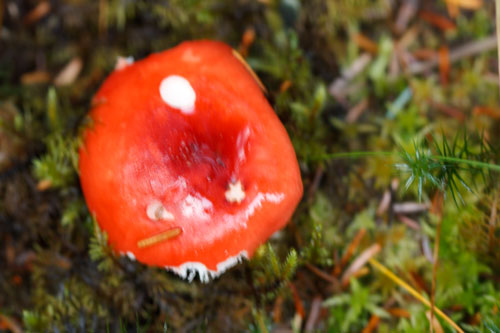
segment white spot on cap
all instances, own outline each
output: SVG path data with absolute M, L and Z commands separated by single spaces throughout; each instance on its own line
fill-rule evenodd
M 173 108 L 179 109 L 182 113 L 187 114 L 192 114 L 194 110 L 196 98 L 196 94 L 194 90 L 190 84 L 188 80 L 178 75 L 171 75 L 163 79 L 159 87 L 159 91 L 162 99 L 166 104 Z
M 146 212 L 148 217 L 152 220 L 156 221 L 163 220 L 174 220 L 174 215 L 165 208 L 161 202 L 157 201 L 153 201 L 148 205 L 147 210 Z
M 245 192 L 242 185 L 240 181 L 239 180 L 235 183 L 230 183 L 228 189 L 225 193 L 225 197 L 228 202 L 233 203 L 240 203 L 244 200 L 245 196 Z
M 183 201 L 181 206 L 182 214 L 186 217 L 195 217 L 203 219 L 211 218 L 209 214 L 213 209 L 213 205 L 211 201 L 199 195 L 194 196 L 188 195 Z
M 182 278 L 187 279 L 190 283 L 198 273 L 201 282 L 208 283 L 210 280 L 219 276 L 228 269 L 232 267 L 241 262 L 244 258 L 248 260 L 248 252 L 244 250 L 234 256 L 229 257 L 225 260 L 217 264 L 217 270 L 211 270 L 206 267 L 203 263 L 199 262 L 187 262 L 177 267 L 173 266 L 165 266 L 166 270 L 171 270 Z

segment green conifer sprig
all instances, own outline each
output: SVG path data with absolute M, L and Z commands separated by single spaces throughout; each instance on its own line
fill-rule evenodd
M 498 149 L 486 140 L 483 135 L 470 136 L 464 131 L 454 136 L 451 142 L 443 133 L 439 141 L 435 136 L 413 144 L 413 150 L 402 147 L 396 152 L 380 152 L 360 151 L 320 155 L 319 160 L 327 160 L 351 158 L 399 156 L 401 162 L 393 166 L 408 177 L 405 182 L 405 189 L 409 188 L 416 183 L 418 196 L 421 200 L 425 184 L 430 184 L 436 188 L 449 193 L 457 205 L 464 202 L 461 192 L 466 191 L 472 192 L 476 186 L 476 182 L 479 174 L 487 188 L 496 183 L 497 175 L 500 171 L 500 154 Z

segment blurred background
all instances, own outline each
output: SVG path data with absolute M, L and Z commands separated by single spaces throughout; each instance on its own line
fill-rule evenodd
M 500 332 L 500 230 L 497 211 L 500 205 L 498 181 L 500 114 L 495 5 L 494 0 L 224 0 L 0 0 L 0 332 L 426 332 Z M 137 60 L 190 39 L 213 39 L 224 41 L 240 52 L 268 89 L 267 98 L 286 127 L 299 159 L 304 185 L 304 197 L 289 225 L 258 250 L 254 258 L 237 266 L 210 283 L 187 282 L 160 268 L 150 268 L 114 254 L 87 210 L 78 181 L 78 146 L 92 96 L 120 58 L 131 56 Z

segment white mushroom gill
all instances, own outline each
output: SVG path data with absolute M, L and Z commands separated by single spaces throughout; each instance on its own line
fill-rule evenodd
M 244 220 L 247 221 L 254 213 L 256 209 L 261 208 L 263 202 L 269 202 L 273 203 L 278 204 L 284 199 L 284 194 L 282 193 L 258 193 L 255 197 L 253 201 L 248 205 L 246 210 L 244 213 L 245 217 Z
M 225 260 L 217 264 L 217 270 L 211 270 L 206 267 L 203 263 L 199 262 L 187 262 L 177 267 L 173 266 L 165 266 L 166 270 L 170 270 L 180 276 L 181 278 L 186 279 L 190 282 L 194 279 L 197 273 L 199 277 L 201 282 L 208 283 L 210 280 L 219 276 L 228 269 L 234 266 L 239 263 L 244 259 L 248 259 L 248 252 L 244 250 L 234 256 L 229 257 Z
M 160 84 L 159 89 L 160 94 L 163 101 L 168 105 L 173 108 L 179 109 L 182 113 L 186 114 L 190 114 L 194 113 L 195 109 L 196 94 L 194 90 L 188 80 L 181 76 L 177 75 L 170 75 L 163 79 Z

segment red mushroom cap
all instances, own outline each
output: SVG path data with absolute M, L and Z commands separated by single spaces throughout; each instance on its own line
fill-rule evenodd
M 184 277 L 192 279 L 197 271 L 204 282 L 237 263 L 243 257 L 250 257 L 257 247 L 289 220 L 302 195 L 302 184 L 297 160 L 287 133 L 265 98 L 255 79 L 227 44 L 210 41 L 191 41 L 117 69 L 108 78 L 97 93 L 90 116 L 94 122 L 84 133 L 84 144 L 80 151 L 80 179 L 88 207 L 103 230 L 107 232 L 111 246 L 116 250 L 149 265 L 164 266 Z

